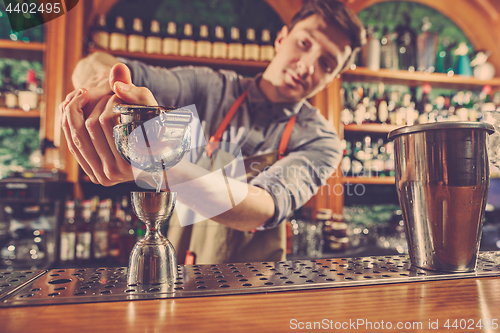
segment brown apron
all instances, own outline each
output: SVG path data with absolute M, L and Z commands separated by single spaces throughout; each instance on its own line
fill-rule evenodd
M 193 264 L 208 264 L 267 261 L 277 261 L 286 260 L 286 224 L 282 223 L 275 228 L 259 231 L 244 232 L 227 227 L 210 219 L 182 227 L 178 220 L 177 214 L 175 212 L 171 219 L 167 235 L 176 250 L 178 263 Z M 223 133 L 247 94 L 246 90 L 234 103 L 220 125 L 215 134 L 211 137 L 206 150 L 206 158 L 201 158 L 197 164 L 208 169 L 218 169 L 214 166 L 223 166 L 231 163 L 235 156 L 217 148 Z M 247 181 L 258 175 L 260 171 L 273 164 L 285 155 L 286 148 L 297 116 L 292 116 L 288 122 L 281 138 L 278 151 L 250 157 L 244 159 Z

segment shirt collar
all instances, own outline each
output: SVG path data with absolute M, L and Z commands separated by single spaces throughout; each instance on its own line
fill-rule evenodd
M 273 103 L 268 100 L 259 87 L 258 84 L 262 77 L 262 72 L 252 79 L 248 79 L 249 81 L 248 85 L 246 89 L 248 92 L 247 98 L 251 113 L 252 112 L 263 112 L 267 113 L 271 112 L 273 118 L 277 120 L 287 119 L 294 115 L 298 114 L 298 113 L 304 104 L 304 100 L 297 103 Z

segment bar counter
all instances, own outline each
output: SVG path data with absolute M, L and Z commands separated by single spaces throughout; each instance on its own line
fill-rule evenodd
M 448 319 L 451 326 L 456 318 L 459 328 L 461 319 L 465 319 L 471 331 L 495 332 L 500 330 L 475 327 L 479 321 L 500 319 L 500 278 L 472 278 L 465 279 L 340 288 L 259 294 L 156 300 L 24 307 L 0 309 L 0 331 L 7 333 L 14 332 L 108 332 L 286 332 L 306 328 L 308 323 L 332 321 L 333 331 L 335 322 L 347 323 L 362 320 L 366 322 L 385 324 L 383 332 L 419 331 L 423 332 L 434 331 L 439 332 L 460 331 L 452 327 L 443 327 Z M 422 328 L 409 329 L 385 328 L 389 321 L 394 327 L 399 322 L 404 324 L 422 322 Z M 429 330 L 429 324 L 438 321 L 438 329 Z M 358 331 L 377 331 L 360 325 Z M 356 331 L 352 327 L 342 331 Z
M 127 284 L 126 268 L 101 268 L 1 272 L 0 287 L 4 287 L 0 311 L 0 332 L 73 332 L 272 332 L 337 330 L 341 331 L 428 332 L 472 331 L 477 332 L 500 332 L 500 252 L 485 252 L 480 254 L 476 271 L 468 273 L 439 273 L 412 268 L 408 256 L 367 257 L 348 259 L 301 260 L 270 263 L 255 263 L 179 266 L 175 284 L 151 286 Z

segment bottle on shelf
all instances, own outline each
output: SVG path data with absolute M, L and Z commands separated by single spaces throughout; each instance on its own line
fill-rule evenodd
M 452 56 L 452 50 L 456 44 L 451 44 L 450 37 L 445 35 L 441 38 L 441 42 L 439 43 L 437 52 L 436 61 L 436 67 L 435 71 L 439 73 L 448 73 L 449 71 L 453 71 Z
M 17 90 L 12 79 L 12 67 L 6 64 L 2 71 L 2 93 L 3 97 L 4 105 L 9 108 L 18 108 L 18 99 Z
M 381 41 L 381 62 L 380 67 L 393 70 L 398 70 L 398 56 L 396 43 L 395 38 L 395 34 L 389 31 L 388 27 L 384 27 L 383 31 L 383 35 Z
M 364 176 L 370 177 L 374 176 L 374 171 L 372 167 L 372 163 L 374 155 L 373 153 L 374 151 L 371 137 L 367 135 L 367 136 L 364 137 L 363 142 L 363 152 L 361 160 L 362 160 L 364 173 L 363 171 Z M 359 152 L 358 155 L 359 157 Z
M 240 38 L 240 33 L 239 28 L 235 27 L 231 28 L 230 40 L 228 44 L 228 59 L 241 60 L 243 59 L 243 45 Z
M 136 242 L 135 225 L 138 220 L 132 210 L 129 204 L 127 196 L 122 196 L 121 206 L 124 216 L 124 224 L 120 231 L 120 253 L 118 261 L 122 264 L 128 264 L 130 254 Z
M 432 25 L 428 17 L 423 17 L 423 23 L 421 28 L 422 32 L 418 35 L 416 39 L 417 51 L 417 70 L 431 73 L 435 71 L 435 65 L 436 53 L 438 44 L 439 36 L 437 33 L 431 32 L 429 30 Z
M 224 28 L 221 26 L 216 26 L 215 29 L 214 39 L 213 44 L 213 48 L 212 57 L 216 59 L 226 59 L 227 57 L 227 42 L 226 44 L 225 39 Z
M 191 24 L 187 22 L 184 26 L 183 35 L 182 39 L 180 40 L 179 49 L 179 55 L 182 56 L 187 56 L 194 57 L 195 55 L 196 43 L 194 39 L 193 32 L 193 28 Z
M 149 35 L 146 39 L 146 53 L 151 54 L 161 54 L 162 52 L 162 39 L 160 36 L 160 25 L 158 21 L 156 20 L 152 20 L 151 22 Z
M 209 30 L 207 25 L 203 24 L 201 26 L 200 24 L 199 36 L 196 42 L 196 55 L 197 57 L 201 57 L 210 58 L 212 54 L 212 44 L 209 37 Z
M 390 177 L 394 177 L 395 176 L 395 172 L 394 151 L 394 142 L 390 141 L 385 143 L 384 148 L 384 172 L 386 176 Z
M 109 42 L 110 36 L 107 28 L 105 15 L 100 14 L 97 19 L 96 23 L 91 33 L 91 37 L 93 45 L 98 48 L 100 48 L 106 50 L 109 48 Z
M 133 33 L 128 36 L 128 51 L 131 52 L 139 52 L 144 53 L 145 51 L 145 39 L 144 35 L 143 30 L 142 20 L 138 18 L 134 18 L 133 23 L 132 32 Z
M 379 83 L 378 86 L 378 98 L 376 102 L 377 114 L 377 123 L 383 124 L 387 124 L 389 122 L 388 103 L 388 98 L 384 83 Z
M 381 137 L 373 144 L 373 158 L 371 162 L 371 172 L 373 176 L 382 177 L 386 176 L 385 169 L 385 158 L 386 160 L 384 141 Z
M 263 61 L 270 61 L 273 59 L 274 55 L 275 52 L 273 43 L 271 39 L 271 35 L 270 30 L 266 29 L 263 29 L 261 33 L 260 52 L 260 60 Z
M 351 142 L 344 139 L 341 142 L 341 147 L 343 151 L 343 157 L 341 161 L 341 171 L 344 176 L 347 176 L 351 174 L 351 154 L 352 156 Z
M 468 77 L 473 75 L 471 66 L 470 65 L 469 51 L 470 51 L 469 47 L 465 42 L 461 42 L 457 48 L 454 52 L 455 57 L 457 57 L 456 64 L 454 71 L 454 73 Z
M 177 34 L 177 26 L 175 22 L 169 22 L 167 26 L 167 31 L 166 35 L 163 39 L 162 46 L 162 50 L 163 54 L 168 55 L 178 55 L 179 53 L 179 40 Z
M 411 22 L 411 16 L 407 13 L 403 13 L 403 24 L 399 25 L 395 28 L 395 32 L 397 35 L 397 40 L 398 58 L 399 68 L 404 70 L 415 71 L 416 67 L 416 35 L 414 31 L 410 26 Z
M 32 69 L 28 69 L 26 81 L 24 89 L 20 90 L 18 93 L 18 104 L 20 108 L 27 112 L 31 110 L 37 109 L 39 96 L 38 93 L 38 84 L 35 71 Z
M 63 222 L 60 229 L 60 239 L 59 256 L 61 264 L 70 264 L 74 263 L 75 259 L 76 234 L 75 211 L 75 201 L 66 201 L 65 208 L 65 213 Z
M 110 219 L 111 213 L 110 200 L 106 199 L 99 202 L 98 217 L 94 226 L 93 239 L 94 239 L 93 246 L 94 259 L 99 262 L 102 262 L 106 260 L 108 256 L 108 227 Z
M 363 175 L 364 167 L 363 161 L 364 157 L 363 145 L 361 141 L 356 141 L 353 146 L 353 149 L 351 157 L 351 176 L 356 177 L 362 176 Z
M 244 60 L 251 60 L 258 61 L 260 57 L 259 55 L 260 51 L 260 48 L 256 40 L 255 30 L 251 28 L 248 28 L 246 32 L 246 36 L 244 48 Z
M 125 29 L 125 22 L 122 16 L 116 16 L 115 26 L 112 33 L 110 34 L 109 49 L 113 51 L 127 51 L 127 37 Z
M 367 31 L 368 31 L 367 46 L 367 68 L 373 71 L 377 71 L 380 69 L 381 55 L 381 43 L 377 31 L 373 27 L 369 27 Z
M 92 221 L 91 200 L 84 200 L 81 204 L 81 212 L 80 217 L 77 221 L 76 236 L 76 246 L 75 259 L 78 264 L 82 264 L 89 263 L 92 258 Z
M 121 203 L 118 199 L 114 204 L 114 208 L 112 216 L 108 226 L 108 257 L 111 263 L 115 263 L 119 261 L 120 255 L 120 247 L 121 249 L 120 240 L 120 233 L 124 223 L 124 215 L 123 211 L 121 207 Z

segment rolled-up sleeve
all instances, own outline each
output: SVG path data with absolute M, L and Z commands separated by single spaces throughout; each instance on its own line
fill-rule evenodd
M 315 195 L 320 187 L 324 185 L 338 166 L 342 156 L 340 141 L 333 128 L 321 122 L 314 122 L 298 128 L 296 133 L 292 133 L 299 137 L 294 141 L 299 143 L 298 147 L 294 147 L 288 155 L 275 163 L 265 171 L 261 173 L 250 182 L 251 185 L 259 187 L 269 192 L 275 203 L 275 217 L 259 229 L 269 229 L 277 226 L 285 219 L 291 216 L 295 210 L 301 207 Z

